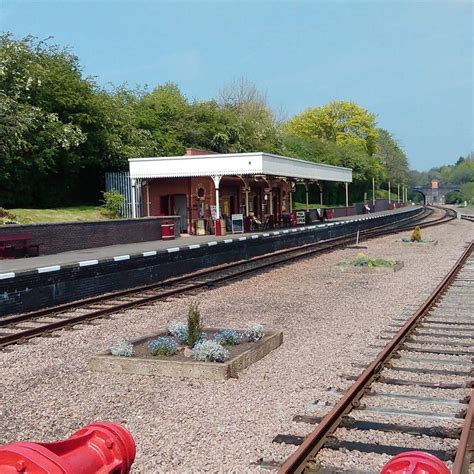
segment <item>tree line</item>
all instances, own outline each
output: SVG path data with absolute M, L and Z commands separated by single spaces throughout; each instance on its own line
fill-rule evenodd
M 31 37 L 16 39 L 10 34 L 2 34 L 0 41 L 0 207 L 45 207 L 97 202 L 104 187 L 104 172 L 129 169 L 127 159 L 135 157 L 183 155 L 186 147 L 194 147 L 222 153 L 259 151 L 284 155 L 311 161 L 352 168 L 354 181 L 350 188 L 350 201 L 362 200 L 374 177 L 380 189 L 387 189 L 388 182 L 409 184 L 410 176 L 406 154 L 389 131 L 378 128 L 375 115 L 351 101 L 338 101 L 319 107 L 313 107 L 287 120 L 283 119 L 269 106 L 266 96 L 245 79 L 236 80 L 224 86 L 213 100 L 188 99 L 175 83 L 164 83 L 150 91 L 145 87 L 130 88 L 126 85 L 105 89 L 99 86 L 93 77 L 84 77 L 79 59 L 69 49 Z M 342 184 L 324 183 L 325 202 L 343 203 Z M 315 186 L 311 191 L 315 203 L 318 199 L 319 191 Z

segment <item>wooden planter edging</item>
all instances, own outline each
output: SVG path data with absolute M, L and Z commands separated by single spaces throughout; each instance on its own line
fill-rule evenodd
M 424 248 L 436 246 L 438 244 L 438 240 L 419 242 L 404 241 L 400 240 L 396 240 L 395 242 L 399 244 L 403 244 L 408 245 L 419 248 Z
M 261 341 L 255 343 L 253 347 L 223 363 L 213 362 L 203 362 L 190 359 L 185 361 L 179 360 L 130 357 L 113 356 L 109 350 L 103 351 L 91 357 L 89 367 L 93 370 L 102 372 L 156 376 L 184 377 L 214 380 L 226 379 L 230 377 L 236 377 L 238 372 L 241 371 L 265 356 L 283 343 L 283 332 L 270 331 Z M 158 335 L 154 334 L 131 341 L 134 345 Z
M 397 261 L 395 265 L 390 267 L 378 267 L 358 266 L 354 266 L 350 265 L 346 266 L 340 265 L 338 267 L 342 272 L 353 273 L 365 273 L 396 272 L 403 268 L 404 264 L 402 261 Z

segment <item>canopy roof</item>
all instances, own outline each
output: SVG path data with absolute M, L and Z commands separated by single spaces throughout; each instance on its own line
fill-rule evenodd
M 259 152 L 252 153 L 242 153 L 214 154 L 187 156 L 156 157 L 129 159 L 130 178 L 161 178 L 206 176 L 263 175 L 292 178 L 327 181 L 352 182 L 352 169 L 322 164 L 276 155 Z

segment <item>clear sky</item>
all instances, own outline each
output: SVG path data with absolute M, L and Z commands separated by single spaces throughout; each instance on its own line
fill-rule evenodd
M 234 0 L 228 1 L 139 1 L 38 1 L 0 0 L 0 30 L 11 32 L 18 38 L 31 34 L 43 38 L 53 36 L 56 43 L 69 46 L 80 59 L 85 74 L 95 76 L 100 85 L 127 83 L 131 86 L 147 84 L 151 88 L 167 81 L 176 82 L 187 97 L 204 99 L 213 97 L 226 82 L 243 77 L 253 82 L 266 93 L 271 106 L 291 116 L 309 107 L 322 105 L 334 100 L 353 100 L 377 115 L 378 125 L 390 131 L 406 151 L 412 168 L 422 170 L 453 162 L 473 149 L 473 4 L 470 0 L 422 1 L 297 1 Z

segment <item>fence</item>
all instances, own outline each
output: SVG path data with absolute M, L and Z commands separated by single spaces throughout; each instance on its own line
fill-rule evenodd
M 105 188 L 107 192 L 115 190 L 125 197 L 121 212 L 122 217 L 127 218 L 132 218 L 133 215 L 132 210 L 132 189 L 129 172 L 122 171 L 124 172 L 105 172 Z M 136 217 L 143 217 L 143 202 L 141 192 L 141 187 L 137 184 L 134 191 L 135 195 Z

